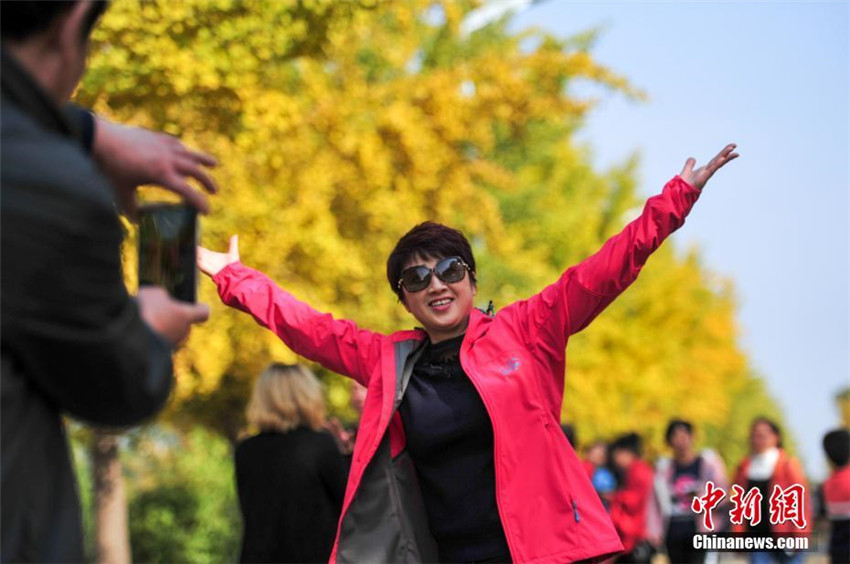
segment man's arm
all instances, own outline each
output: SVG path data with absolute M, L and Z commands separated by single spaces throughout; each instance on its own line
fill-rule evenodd
M 142 319 L 137 302 L 128 295 L 123 281 L 120 257 L 122 230 L 112 206 L 112 190 L 90 164 L 71 144 L 50 139 L 35 138 L 3 146 L 2 255 L 2 306 L 3 354 L 59 408 L 93 423 L 118 426 L 134 423 L 154 414 L 166 400 L 171 387 L 171 343 L 153 331 Z
M 68 119 L 76 128 L 79 138 L 81 144 L 86 153 L 91 154 L 94 140 L 95 120 L 94 114 L 87 110 L 79 106 L 72 104 L 68 104 L 64 109 L 66 115 Z

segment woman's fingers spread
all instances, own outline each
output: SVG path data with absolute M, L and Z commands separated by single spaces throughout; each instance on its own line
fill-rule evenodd
M 740 155 L 736 153 L 728 153 L 721 159 L 716 163 L 712 170 L 712 172 L 717 170 L 732 160 L 733 160 Z
M 737 145 L 733 143 L 730 143 L 719 152 L 709 163 L 706 168 L 708 169 L 709 174 L 712 174 L 732 159 L 737 158 L 738 154 L 733 152 Z
M 685 176 L 691 173 L 696 162 L 693 157 L 689 157 L 686 162 L 679 176 Z
M 728 144 L 717 156 L 720 160 L 724 160 L 729 156 L 736 147 L 736 144 Z

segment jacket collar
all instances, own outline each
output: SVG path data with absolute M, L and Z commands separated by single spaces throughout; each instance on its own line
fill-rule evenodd
M 486 329 L 493 317 L 486 314 L 477 308 L 473 308 L 470 314 L 469 320 L 466 332 L 467 338 L 472 339 L 477 339 Z
M 51 130 L 68 137 L 77 137 L 78 132 L 72 121 L 67 118 L 60 108 L 22 65 L 5 49 L 0 49 L 0 87 L 4 101 L 8 101 L 18 107 L 40 125 L 46 129 Z

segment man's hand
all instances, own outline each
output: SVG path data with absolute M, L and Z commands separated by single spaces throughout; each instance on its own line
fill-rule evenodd
M 140 287 L 137 298 L 142 319 L 157 333 L 174 345 L 178 344 L 188 336 L 192 324 L 201 323 L 207 320 L 209 316 L 209 307 L 204 304 L 193 304 L 174 300 L 162 287 Z
M 727 163 L 739 156 L 738 154 L 731 152 L 736 148 L 736 144 L 729 144 L 705 166 L 700 167 L 695 170 L 693 168 L 696 163 L 695 158 L 688 158 L 679 176 L 686 182 L 697 189 L 702 190 L 705 185 L 714 173 Z
M 230 239 L 228 252 L 224 253 L 215 252 L 202 247 L 197 247 L 197 264 L 199 269 L 210 277 L 214 276 L 221 270 L 228 265 L 240 261 L 238 246 L 238 235 L 233 235 Z
M 209 204 L 205 195 L 188 184 L 188 178 L 194 178 L 211 194 L 217 191 L 215 183 L 203 168 L 216 166 L 216 160 L 208 154 L 189 150 L 176 138 L 170 135 L 141 128 L 119 125 L 96 115 L 93 147 L 92 152 L 99 165 L 113 182 L 122 211 L 134 218 L 136 209 L 136 190 L 139 185 L 155 184 L 181 195 L 194 207 L 202 213 L 209 213 Z

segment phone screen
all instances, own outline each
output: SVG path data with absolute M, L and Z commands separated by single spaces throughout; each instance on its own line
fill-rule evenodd
M 154 285 L 164 287 L 174 299 L 195 303 L 197 283 L 196 253 L 198 234 L 197 212 L 194 208 L 179 204 L 149 204 L 139 208 L 139 285 Z

